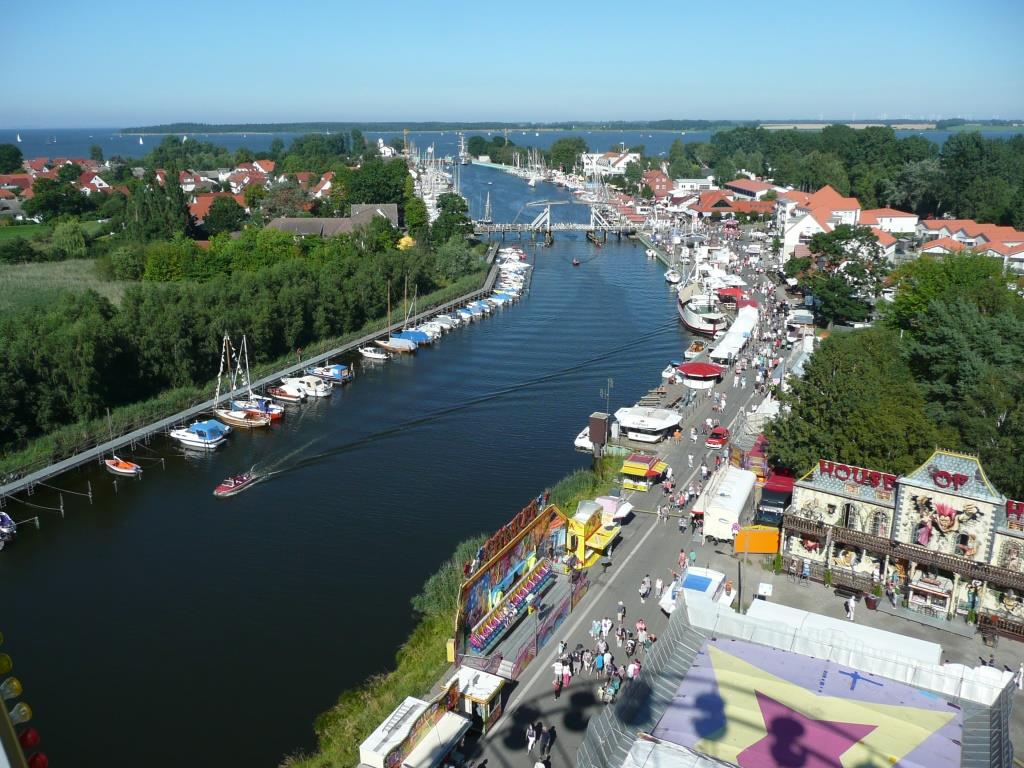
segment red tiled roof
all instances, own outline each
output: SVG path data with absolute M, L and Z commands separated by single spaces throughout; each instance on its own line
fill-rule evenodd
M 248 208 L 243 194 L 233 194 L 226 192 L 218 192 L 216 193 L 203 193 L 195 195 L 194 201 L 189 206 L 190 213 L 195 218 L 198 223 L 201 223 L 209 212 L 214 200 L 219 197 L 228 197 L 233 199 L 244 209 Z
M 922 252 L 928 252 L 936 249 L 940 249 L 950 253 L 964 250 L 965 246 L 963 243 L 950 237 L 941 237 L 924 244 L 921 248 Z
M 257 170 L 267 174 L 272 173 L 274 170 L 276 165 L 275 161 L 267 159 L 255 160 L 253 165 Z
M 725 183 L 724 186 L 732 188 L 753 194 L 764 192 L 774 189 L 774 185 L 762 181 L 739 178 Z
M 19 173 L 17 174 L 0 174 L 0 186 L 15 186 L 25 190 L 30 189 L 34 180 L 32 176 L 26 173 Z
M 807 206 L 811 208 L 815 208 L 827 206 L 831 211 L 842 210 L 859 210 L 861 206 L 857 199 L 840 195 L 834 188 L 829 185 L 825 185 L 808 198 Z
M 876 238 L 882 246 L 887 247 L 895 244 L 898 240 L 894 236 L 884 230 L 872 229 L 872 231 Z
M 13 199 L 16 197 L 14 193 L 7 189 L 0 189 L 0 199 Z
M 49 159 L 44 157 L 39 157 L 24 161 L 24 166 L 30 170 L 38 172 L 46 169 L 49 165 Z
M 784 199 L 793 201 L 802 206 L 808 206 L 811 196 L 811 194 L 797 190 L 791 190 L 779 194 L 779 199 Z

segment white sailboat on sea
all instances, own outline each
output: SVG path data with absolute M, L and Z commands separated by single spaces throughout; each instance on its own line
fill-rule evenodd
M 141 135 L 139 138 L 139 144 L 142 145 L 144 144 L 143 138 Z
M 16 133 L 16 141 L 17 143 L 21 143 L 22 141 L 22 139 L 19 132 L 17 135 Z
M 483 215 L 480 220 L 480 223 L 488 224 L 492 223 L 492 213 L 490 195 L 488 190 L 486 198 Z

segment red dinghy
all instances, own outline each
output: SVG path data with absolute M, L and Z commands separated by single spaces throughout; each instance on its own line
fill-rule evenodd
M 226 478 L 215 489 L 213 494 L 218 497 L 229 497 L 241 492 L 259 481 L 260 476 L 250 472 Z

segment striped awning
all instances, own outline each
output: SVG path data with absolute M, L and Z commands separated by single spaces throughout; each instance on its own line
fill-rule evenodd
M 632 456 L 624 462 L 621 472 L 623 474 L 640 477 L 657 477 L 663 474 L 667 471 L 668 466 L 665 462 L 653 457 L 646 461 Z

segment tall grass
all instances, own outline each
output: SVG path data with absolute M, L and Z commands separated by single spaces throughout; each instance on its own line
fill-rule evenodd
M 65 291 L 82 292 L 92 289 L 116 304 L 121 302 L 127 283 L 107 280 L 96 274 L 94 259 L 74 259 L 62 261 L 7 265 L 0 267 L 0 311 L 11 311 L 27 307 L 39 306 L 55 300 Z
M 0 476 L 15 471 L 25 474 L 107 441 L 111 435 L 122 435 L 197 405 L 211 398 L 214 390 L 215 379 L 211 378 L 206 384 L 165 391 L 156 397 L 110 410 L 109 424 L 106 416 L 66 426 L 30 441 L 22 448 L 0 456 Z M 452 284 L 425 296 L 420 301 L 420 307 L 427 308 L 443 304 L 469 292 L 481 285 L 486 272 L 479 272 L 464 277 Z M 379 318 L 365 324 L 362 328 L 342 336 L 322 340 L 304 348 L 304 358 L 314 357 L 386 327 L 386 318 Z M 252 379 L 256 380 L 295 363 L 294 358 L 288 355 L 251 368 Z M 59 267 L 76 262 L 69 262 L 23 265 L 29 267 Z M 0 287 L 5 271 L 0 269 Z
M 298 754 L 287 757 L 282 763 L 282 768 L 335 768 L 339 766 L 355 766 L 358 762 L 358 746 L 408 696 L 425 697 L 447 670 L 446 643 L 453 633 L 463 563 L 472 559 L 487 536 L 477 536 L 459 544 L 451 558 L 427 581 L 419 594 L 411 601 L 420 620 L 396 656 L 396 668 L 388 673 L 371 677 L 359 686 L 342 693 L 336 705 L 319 716 L 314 725 L 319 747 L 315 754 Z M 621 458 L 605 457 L 598 465 L 596 473 L 589 469 L 579 470 L 562 479 L 550 489 L 550 501 L 571 515 L 578 501 L 604 494 L 612 487 Z

